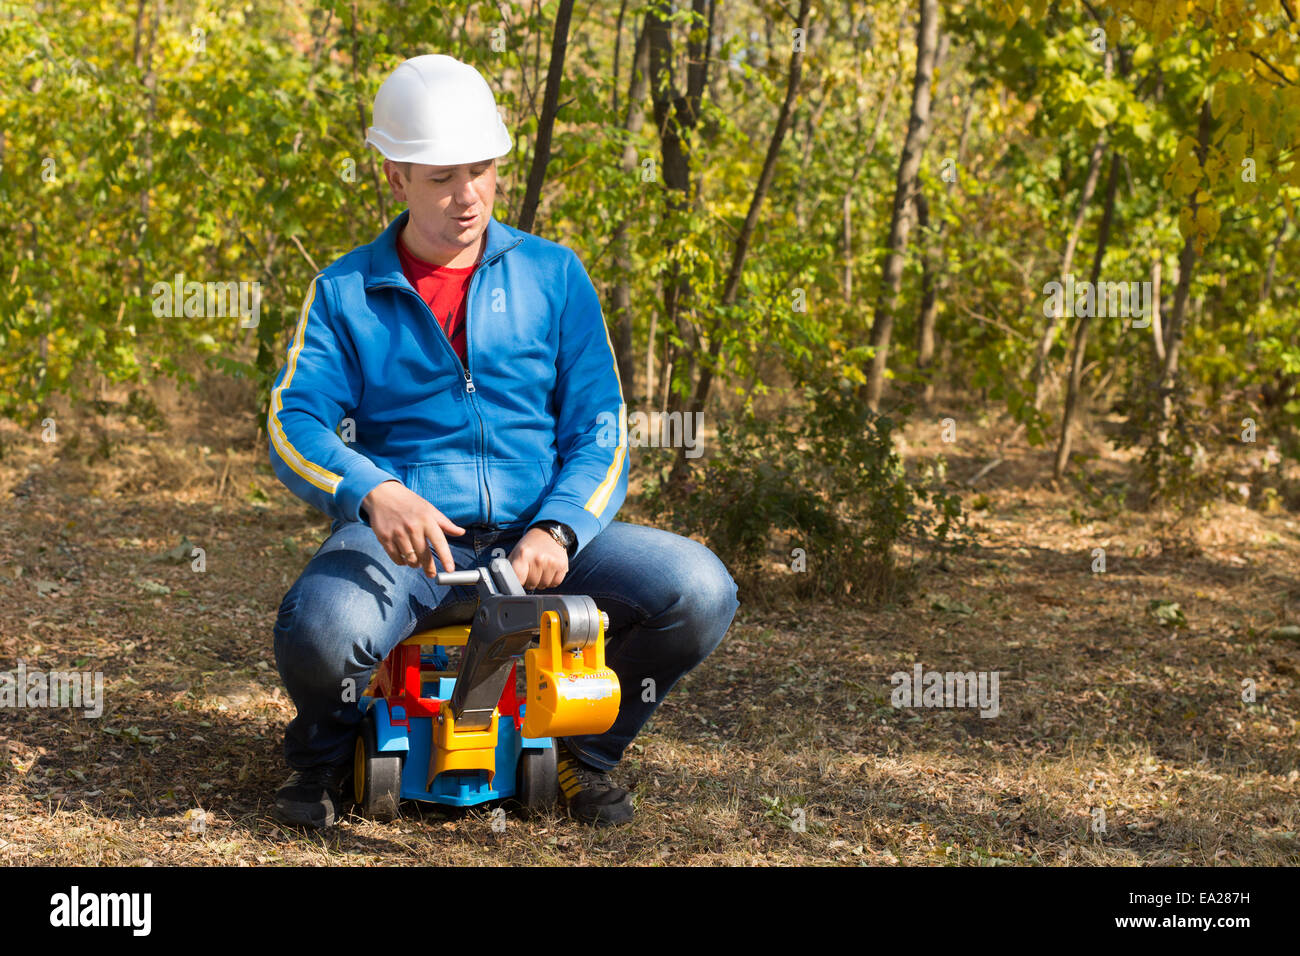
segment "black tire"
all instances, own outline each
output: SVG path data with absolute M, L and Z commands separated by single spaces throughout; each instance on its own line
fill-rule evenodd
M 527 813 L 533 813 L 554 809 L 558 800 L 558 776 L 555 746 L 543 749 L 525 749 L 521 751 L 516 770 L 516 798 Z
M 377 737 L 373 710 L 369 710 L 364 716 L 357 740 L 354 762 L 353 796 L 362 815 L 378 821 L 391 821 L 399 815 L 399 805 L 404 755 L 380 753 L 377 746 Z

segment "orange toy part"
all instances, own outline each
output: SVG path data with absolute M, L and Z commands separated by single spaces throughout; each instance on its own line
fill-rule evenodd
M 596 641 L 585 648 L 565 649 L 559 615 L 553 611 L 545 611 L 541 618 L 539 646 L 525 652 L 526 684 L 526 709 L 522 730 L 523 736 L 536 738 L 600 733 L 609 730 L 618 714 L 621 697 L 618 676 L 605 665 L 603 620 L 600 625 Z

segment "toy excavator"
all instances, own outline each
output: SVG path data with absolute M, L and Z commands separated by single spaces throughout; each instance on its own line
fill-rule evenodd
M 508 560 L 500 556 L 478 570 L 438 573 L 436 581 L 444 586 L 477 585 L 478 604 L 457 623 L 414 634 L 394 648 L 377 670 L 360 702 L 364 717 L 355 750 L 354 797 L 363 815 L 385 821 L 398 815 L 402 798 L 462 807 L 512 797 L 530 811 L 553 807 L 558 797 L 555 737 L 605 732 L 613 723 L 619 710 L 620 688 L 616 674 L 605 665 L 605 631 L 609 620 L 589 596 L 526 594 Z M 516 664 L 524 656 L 526 696 L 517 695 Z M 463 647 L 458 670 L 449 670 L 448 647 Z

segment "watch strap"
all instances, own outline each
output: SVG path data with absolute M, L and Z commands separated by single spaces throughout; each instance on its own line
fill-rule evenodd
M 538 522 L 531 526 L 541 528 L 549 533 L 565 550 L 569 557 L 573 555 L 576 544 L 576 536 L 570 528 L 561 522 L 548 519 Z

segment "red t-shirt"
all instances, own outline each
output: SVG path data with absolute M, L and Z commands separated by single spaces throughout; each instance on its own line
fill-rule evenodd
M 462 362 L 467 369 L 467 318 L 466 295 L 469 282 L 475 266 L 456 268 L 435 265 L 414 257 L 407 249 L 399 237 L 397 248 L 405 277 L 430 308 Z

